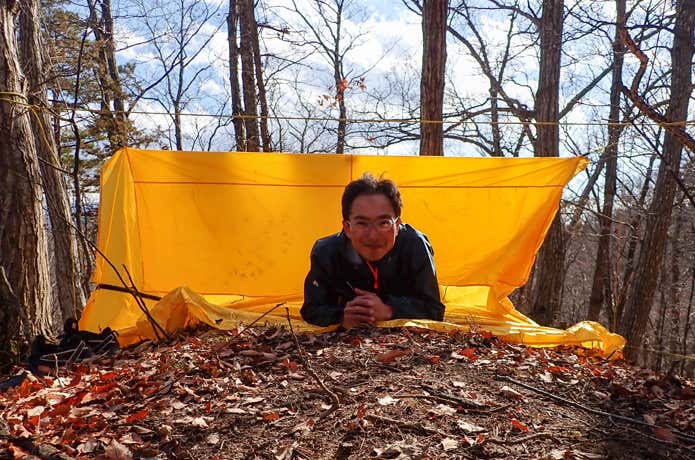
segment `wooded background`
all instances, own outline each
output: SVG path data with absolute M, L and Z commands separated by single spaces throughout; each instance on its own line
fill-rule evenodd
M 581 181 L 573 183 L 542 247 L 530 282 L 512 296 L 517 307 L 544 325 L 565 326 L 583 319 L 597 320 L 628 339 L 627 357 L 660 370 L 694 375 L 693 300 L 695 285 L 695 173 L 692 111 L 695 0 L 612 1 L 510 0 L 452 1 L 391 0 L 380 4 L 419 25 L 419 48 L 373 41 L 376 10 L 368 0 L 230 0 L 226 2 L 198 0 L 42 0 L 0 0 L 0 317 L 0 347 L 3 366 L 18 361 L 35 334 L 56 335 L 66 317 L 77 316 L 91 287 L 99 166 L 122 145 L 165 149 L 356 153 L 505 156 L 550 156 L 587 155 L 592 162 Z

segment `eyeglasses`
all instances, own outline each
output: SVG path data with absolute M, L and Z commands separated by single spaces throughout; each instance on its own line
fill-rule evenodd
M 370 221 L 361 219 L 353 221 L 346 221 L 347 224 L 352 227 L 355 231 L 362 232 L 366 232 L 370 227 L 374 227 L 378 231 L 382 232 L 386 232 L 392 230 L 394 226 L 398 221 L 399 217 L 393 217 L 387 218 L 379 219 L 375 221 Z

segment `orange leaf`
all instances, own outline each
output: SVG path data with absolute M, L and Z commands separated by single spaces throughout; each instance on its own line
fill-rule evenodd
M 524 424 L 520 422 L 516 419 L 511 419 L 511 422 L 514 427 L 519 430 L 525 433 L 529 431 L 529 427 Z
M 112 371 L 101 375 L 100 380 L 104 382 L 115 379 L 116 378 L 118 374 L 116 372 Z
M 367 413 L 367 410 L 364 402 L 362 402 L 358 408 L 356 414 L 358 419 L 363 420 Z
M 148 409 L 144 409 L 129 415 L 126 419 L 126 423 L 132 423 L 136 421 L 141 421 L 145 419 L 147 417 L 148 413 Z
M 24 398 L 28 396 L 31 390 L 31 383 L 29 379 L 25 379 L 21 384 L 19 388 L 19 394 L 21 398 Z
M 564 373 L 566 370 L 566 369 L 560 366 L 550 365 L 552 366 L 548 366 L 547 370 L 551 373 L 555 375 L 559 375 Z
M 377 355 L 375 359 L 383 364 L 387 364 L 393 362 L 397 358 L 410 354 L 410 350 L 392 350 L 385 353 Z
M 285 358 L 281 363 L 281 366 L 286 368 L 286 369 L 290 371 L 295 372 L 298 370 L 298 366 L 296 362 L 289 360 L 289 358 Z
M 459 354 L 467 358 L 470 362 L 474 362 L 478 359 L 476 355 L 475 354 L 475 349 L 473 348 L 467 348 L 460 351 Z
M 269 422 L 272 422 L 278 420 L 280 417 L 278 413 L 276 412 L 270 412 L 263 415 L 262 416 L 263 419 Z
M 117 382 L 113 381 L 103 385 L 96 385 L 93 389 L 93 393 L 102 393 L 112 389 L 117 386 Z
M 429 359 L 430 362 L 435 364 L 440 362 L 441 358 L 438 356 L 430 356 Z

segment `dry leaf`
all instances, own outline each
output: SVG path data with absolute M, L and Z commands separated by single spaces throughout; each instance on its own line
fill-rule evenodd
M 519 400 L 523 398 L 523 396 L 517 391 L 508 386 L 505 385 L 500 389 L 501 393 L 505 395 L 507 398 L 512 399 Z
M 204 417 L 196 417 L 191 421 L 191 425 L 200 428 L 208 428 L 208 425 Z
M 385 353 L 380 354 L 375 357 L 376 360 L 384 364 L 387 364 L 392 362 L 396 359 L 400 357 L 405 356 L 410 354 L 410 350 L 392 350 Z
M 456 409 L 444 404 L 438 404 L 437 406 L 431 409 L 430 408 L 430 412 L 438 415 L 443 415 L 447 416 L 456 414 L 457 410 Z
M 529 427 L 516 419 L 511 419 L 511 424 L 512 422 L 513 427 L 525 433 L 529 431 Z
M 77 448 L 78 453 L 85 454 L 91 453 L 95 451 L 99 446 L 99 442 L 94 438 L 89 438 L 85 442 L 78 445 Z
M 148 409 L 144 409 L 129 415 L 126 419 L 126 423 L 128 424 L 132 424 L 133 422 L 140 421 L 144 420 L 147 417 L 148 413 Z
M 143 441 L 139 434 L 135 433 L 128 433 L 126 434 L 120 438 L 120 442 L 126 445 L 134 444 L 137 445 L 142 445 Z
M 442 439 L 441 443 L 443 447 L 444 451 L 448 451 L 456 449 L 458 446 L 458 442 L 456 439 L 450 438 L 446 438 Z
M 278 420 L 279 420 L 280 417 L 278 413 L 274 411 L 273 411 L 262 414 L 262 418 L 266 421 L 271 422 Z
M 378 398 L 378 403 L 381 405 L 385 406 L 393 404 L 397 402 L 397 399 L 392 398 L 392 397 L 388 395 L 382 398 Z
M 457 421 L 457 426 L 467 433 L 477 433 L 486 431 L 485 428 L 476 425 L 471 423 L 469 423 L 464 420 L 461 419 Z
M 104 455 L 106 459 L 111 460 L 132 460 L 133 458 L 132 454 L 128 448 L 114 439 L 109 444 L 105 449 Z
M 214 445 L 219 443 L 219 435 L 216 433 L 211 433 L 211 434 L 207 436 L 206 440 L 208 444 L 210 444 Z
M 670 429 L 663 427 L 652 427 L 653 432 L 657 438 L 663 441 L 674 443 L 677 443 L 677 438 Z

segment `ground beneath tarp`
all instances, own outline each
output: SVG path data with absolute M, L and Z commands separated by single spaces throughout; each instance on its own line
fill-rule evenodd
M 182 335 L 171 345 L 144 344 L 113 356 L 59 370 L 58 377 L 25 382 L 21 387 L 0 393 L 0 457 L 129 459 L 134 458 L 306 459 L 329 458 L 498 458 L 502 459 L 695 458 L 695 385 L 673 377 L 662 377 L 616 362 L 611 363 L 562 351 L 541 350 L 503 343 L 484 332 L 450 334 L 414 329 L 373 329 L 298 337 L 305 361 L 300 357 L 292 334 L 284 329 L 259 327 L 237 334 L 212 330 Z

